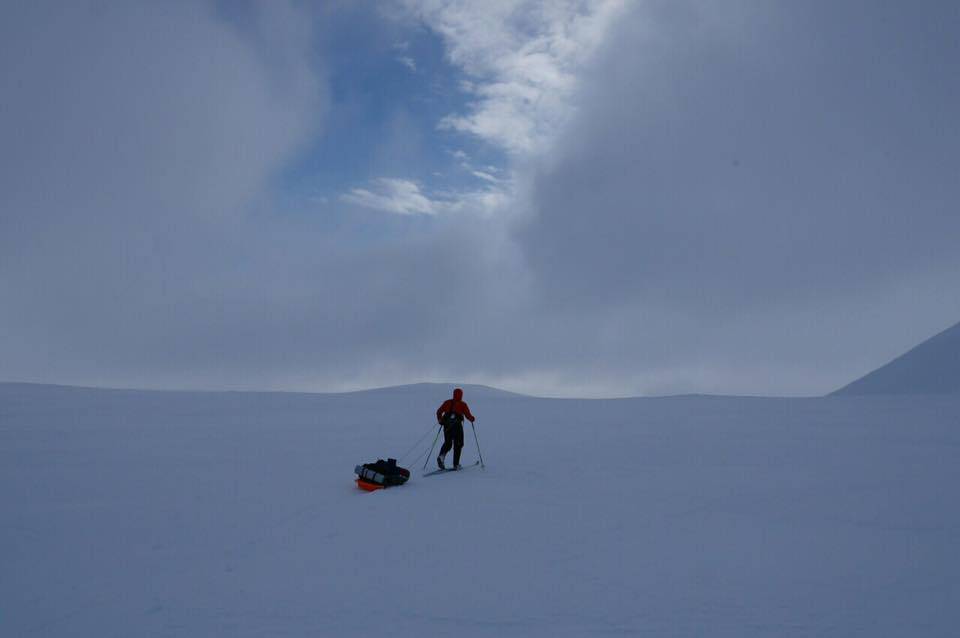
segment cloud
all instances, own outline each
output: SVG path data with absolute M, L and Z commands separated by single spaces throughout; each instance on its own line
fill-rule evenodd
M 0 84 L 4 113 L 0 121 L 0 265 L 0 330 L 4 377 L 39 379 L 116 378 L 129 354 L 140 353 L 144 371 L 157 363 L 152 356 L 180 341 L 193 327 L 181 311 L 218 292 L 213 287 L 230 281 L 252 250 L 242 232 L 276 174 L 319 128 L 325 105 L 325 91 L 311 56 L 311 20 L 286 3 L 253 3 L 246 14 L 221 16 L 202 3 L 96 5 L 39 3 L 5 6 L 0 24 Z
M 417 72 L 417 66 L 414 59 L 409 56 L 402 56 L 397 58 L 397 61 L 404 65 L 413 72 Z
M 472 170 L 471 174 L 480 179 L 493 183 L 499 183 L 500 181 L 497 177 L 487 172 L 476 170 Z
M 948 63 L 958 57 L 951 12 L 887 5 L 865 12 L 826 1 L 790 6 L 743 0 L 725 4 L 677 0 L 631 4 L 605 23 L 591 5 L 540 3 L 424 3 L 411 6 L 443 35 L 451 61 L 470 73 L 475 105 L 462 113 L 462 130 L 512 154 L 499 173 L 481 149 L 467 146 L 460 159 L 467 187 L 409 179 L 404 160 L 417 138 L 403 125 L 367 180 L 338 198 L 278 208 L 271 196 L 305 145 L 322 145 L 327 88 L 309 13 L 285 3 L 252 3 L 225 15 L 200 4 L 85 6 L 10 5 L 0 22 L 0 311 L 0 378 L 153 387 L 336 389 L 423 380 L 470 380 L 547 394 L 611 395 L 699 391 L 797 394 L 830 390 L 953 322 L 960 313 L 956 249 L 958 189 L 950 160 L 959 146 L 957 80 Z M 503 128 L 483 128 L 481 113 L 503 113 Z
M 67 222 L 121 221 L 143 208 L 155 213 L 154 223 L 168 223 L 172 217 L 188 221 L 242 213 L 244 204 L 316 128 L 323 105 L 320 85 L 305 59 L 296 59 L 296 49 L 309 42 L 309 31 L 291 17 L 291 10 L 281 3 L 261 13 L 254 27 L 265 31 L 247 35 L 197 6 L 163 9 L 134 3 L 94 11 L 81 3 L 70 5 L 51 20 L 48 5 L 34 3 L 7 12 L 2 75 L 5 115 L 2 122 L 2 193 L 5 224 L 16 220 L 28 226 L 55 217 Z
M 342 201 L 371 209 L 400 214 L 437 214 L 443 206 L 425 196 L 415 182 L 408 180 L 392 178 L 378 178 L 372 186 L 377 192 L 361 188 L 355 188 L 341 197 Z
M 661 380 L 675 378 L 671 391 L 693 388 L 739 392 L 823 392 L 910 345 L 916 330 L 929 335 L 954 322 L 960 311 L 959 289 L 946 283 L 960 276 L 960 217 L 953 213 L 960 191 L 947 158 L 960 146 L 960 129 L 950 114 L 960 107 L 958 85 L 949 68 L 958 47 L 938 26 L 950 11 L 874 7 L 863 15 L 830 3 L 773 6 L 761 3 L 653 2 L 636 6 L 622 18 L 583 83 L 576 116 L 549 156 L 539 156 L 530 173 L 532 218 L 517 236 L 543 309 L 581 335 L 614 319 L 622 328 L 615 352 L 593 337 L 583 363 L 618 368 L 649 388 L 640 371 L 662 371 Z M 925 54 L 914 47 L 922 39 Z
M 606 30 L 625 5 L 621 0 L 599 0 L 595 2 L 513 0 L 485 3 L 409 0 L 398 4 L 444 39 L 447 57 L 471 79 L 461 79 L 461 87 L 476 98 L 466 113 L 452 113 L 437 122 L 439 129 L 467 133 L 508 152 L 513 160 L 546 152 L 573 112 L 571 101 L 577 85 L 577 77 L 603 39 Z M 458 149 L 453 154 L 468 175 L 492 185 L 489 189 L 449 191 L 443 201 L 425 196 L 413 181 L 382 178 L 367 187 L 355 187 L 340 197 L 342 201 L 373 209 L 403 214 L 428 214 L 472 210 L 486 215 L 520 209 L 519 193 L 515 191 L 515 178 L 499 179 L 492 170 L 479 170 L 472 166 L 466 153 Z
M 449 60 L 472 78 L 462 85 L 475 96 L 469 113 L 449 115 L 440 122 L 440 127 L 470 134 L 517 155 L 539 151 L 551 141 L 570 116 L 569 100 L 575 88 L 579 72 L 602 40 L 605 32 L 624 4 L 621 0 L 600 0 L 592 2 L 542 0 L 534 2 L 519 0 L 478 3 L 465 1 L 411 0 L 404 5 L 445 40 Z
M 439 191 L 431 195 L 425 194 L 417 183 L 410 180 L 394 178 L 376 178 L 368 188 L 355 188 L 340 197 L 341 201 L 365 208 L 403 215 L 432 215 L 456 213 L 490 214 L 502 207 L 510 200 L 507 191 L 495 188 L 467 191 Z M 492 182 L 498 183 L 502 181 L 490 176 Z

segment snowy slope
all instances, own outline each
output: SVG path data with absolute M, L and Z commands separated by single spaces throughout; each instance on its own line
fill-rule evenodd
M 955 498 L 960 479 L 960 397 L 834 397 L 819 399 L 676 398 L 597 401 L 535 399 L 494 393 L 470 396 L 488 468 L 426 478 L 416 475 L 408 485 L 367 495 L 351 483 L 354 463 L 403 452 L 422 436 L 430 443 L 434 408 L 447 396 L 447 388 L 420 386 L 343 395 L 136 392 L 0 384 L 0 636 L 198 636 L 467 636 L 957 636 L 960 626 L 960 517 Z M 476 458 L 470 430 L 465 459 Z
M 960 394 L 960 322 L 952 327 L 934 336 L 887 364 L 835 392 L 836 395 L 917 394 Z

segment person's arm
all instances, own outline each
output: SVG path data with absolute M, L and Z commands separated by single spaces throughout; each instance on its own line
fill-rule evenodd
M 475 421 L 475 418 L 471 413 L 468 405 L 464 402 L 463 405 L 463 413 L 464 415 L 471 423 Z
M 441 404 L 436 413 L 436 416 L 438 424 L 442 423 L 442 416 L 445 411 L 445 407 L 447 406 L 447 400 Z

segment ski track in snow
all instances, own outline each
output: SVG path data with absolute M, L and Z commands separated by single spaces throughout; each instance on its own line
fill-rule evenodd
M 422 478 L 423 449 L 406 486 L 368 493 L 354 487 L 353 465 L 401 453 L 433 427 L 433 412 L 447 393 L 429 385 L 345 395 L 107 391 L 0 383 L 0 636 L 336 636 L 390 633 L 401 636 L 955 636 L 960 625 L 960 521 L 955 494 L 960 481 L 960 397 L 830 397 L 816 400 L 689 397 L 597 401 L 547 400 L 467 390 L 487 468 Z M 477 458 L 472 432 L 466 432 L 465 464 Z

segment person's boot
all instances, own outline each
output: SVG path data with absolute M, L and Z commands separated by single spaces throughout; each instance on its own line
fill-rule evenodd
M 445 469 L 445 464 L 443 459 L 443 455 L 437 457 L 437 462 L 438 468 L 442 470 Z

